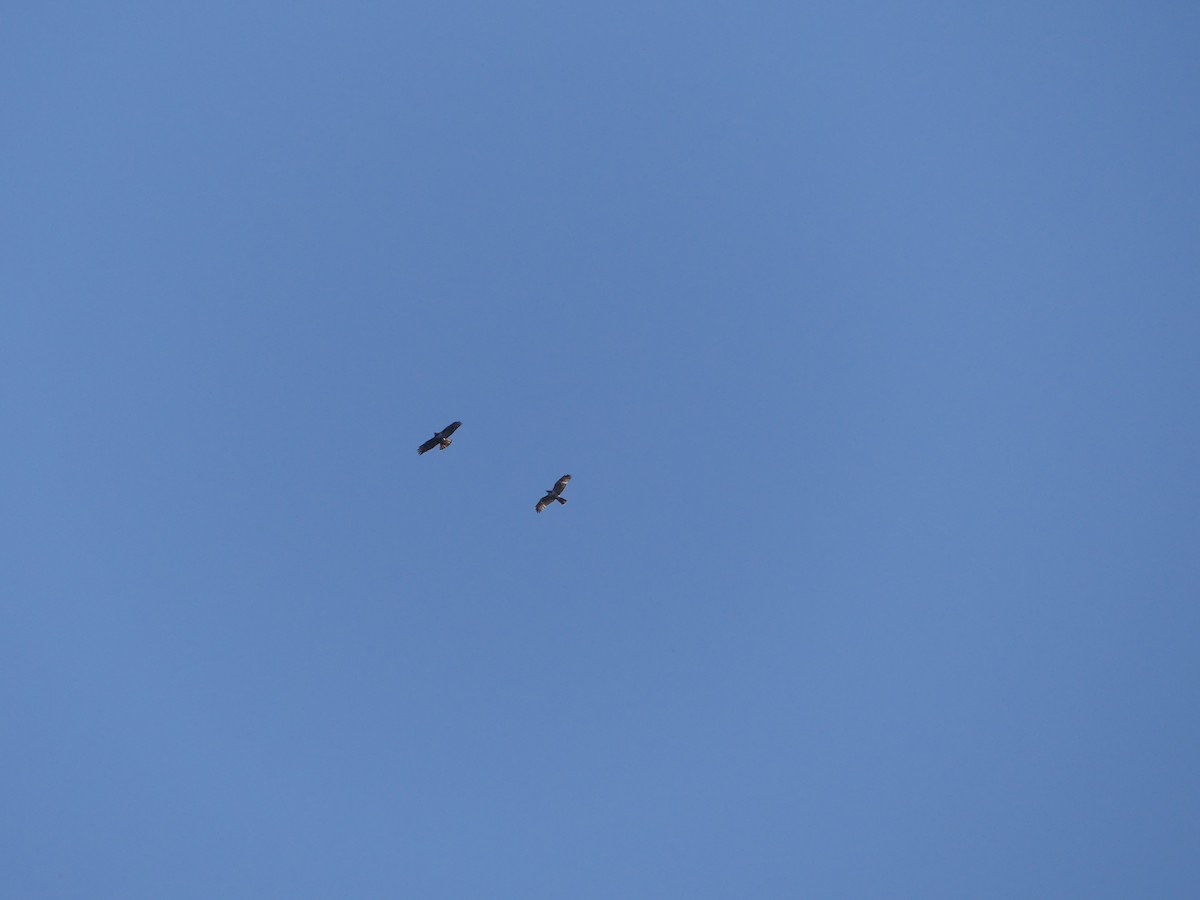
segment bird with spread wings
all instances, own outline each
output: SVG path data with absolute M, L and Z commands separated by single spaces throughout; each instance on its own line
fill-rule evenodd
M 450 437 L 462 424 L 460 421 L 456 421 L 445 427 L 442 431 L 434 433 L 433 437 L 421 444 L 418 449 L 418 455 L 423 454 L 437 446 L 443 451 L 453 443 Z
M 568 474 L 561 477 L 555 484 L 553 488 L 546 493 L 536 505 L 536 512 L 540 513 L 555 502 L 565 505 L 568 500 L 561 495 L 566 486 L 571 480 L 571 475 Z

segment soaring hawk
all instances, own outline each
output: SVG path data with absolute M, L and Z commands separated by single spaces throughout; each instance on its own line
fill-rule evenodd
M 536 505 L 536 512 L 539 513 L 543 511 L 555 501 L 564 505 L 569 501 L 561 495 L 566 486 L 571 480 L 571 475 L 568 474 L 561 477 L 555 484 Z
M 437 446 L 443 451 L 453 443 L 450 437 L 462 424 L 460 421 L 455 421 L 439 432 L 435 433 L 433 437 L 421 444 L 418 449 L 418 455 L 423 454 Z

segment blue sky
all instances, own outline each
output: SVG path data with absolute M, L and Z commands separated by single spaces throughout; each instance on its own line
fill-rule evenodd
M 1200 284 L 1200 12 L 1190 3 L 863 3 L 804 4 L 295 3 L 35 4 L 5 13 L 0 31 L 0 413 L 0 593 L 0 844 L 8 890 L 22 898 L 1190 897 L 1200 879 L 1199 508 Z M 417 457 L 416 445 L 455 418 L 464 423 L 449 451 Z M 570 505 L 534 515 L 537 497 L 566 472 Z

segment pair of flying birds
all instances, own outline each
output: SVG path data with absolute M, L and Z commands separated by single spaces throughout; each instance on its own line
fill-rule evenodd
M 441 450 L 448 448 L 452 443 L 451 436 L 461 425 L 461 421 L 455 421 L 434 435 L 418 447 L 418 454 L 422 455 L 436 446 Z M 540 513 L 556 501 L 564 506 L 568 500 L 560 495 L 572 478 L 569 474 L 561 477 L 549 491 L 538 501 L 535 512 Z

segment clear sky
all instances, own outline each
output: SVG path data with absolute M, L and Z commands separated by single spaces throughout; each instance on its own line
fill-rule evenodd
M 1189 898 L 1200 881 L 1200 7 L 1195 2 L 432 3 L 12 3 L 0 17 L 0 859 L 6 897 L 133 900 L 263 898 Z M 464 422 L 449 450 L 417 457 L 416 445 L 456 418 Z M 570 503 L 535 515 L 534 503 L 565 472 Z

